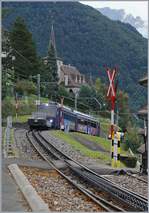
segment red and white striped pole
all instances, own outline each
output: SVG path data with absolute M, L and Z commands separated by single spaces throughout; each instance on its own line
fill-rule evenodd
M 112 162 L 116 162 L 114 160 L 114 134 L 115 134 L 114 127 L 114 111 L 115 107 L 116 93 L 116 89 L 114 84 L 114 80 L 116 75 L 116 69 L 110 70 L 112 69 L 107 68 L 106 72 L 107 70 L 107 72 L 110 84 L 108 89 L 107 96 L 110 99 L 111 103 L 111 157 L 112 161 L 111 159 L 112 166 L 114 166 L 114 163 Z
M 111 69 L 107 68 L 106 72 L 107 70 L 107 72 L 110 84 L 108 90 L 107 95 L 108 99 L 109 97 L 111 101 L 111 137 L 112 139 L 112 135 L 114 130 L 114 113 L 115 103 L 116 93 L 114 83 L 114 81 L 116 73 L 116 69 L 113 69 L 111 72 Z

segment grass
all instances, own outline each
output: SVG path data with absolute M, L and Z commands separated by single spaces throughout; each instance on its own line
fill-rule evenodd
M 24 123 L 28 121 L 28 118 L 32 115 L 20 115 L 16 118 L 17 117 L 13 117 L 13 122 L 17 122 Z
M 74 133 L 70 133 L 73 134 L 78 135 L 85 138 L 85 139 L 89 140 L 98 144 L 107 151 L 109 151 L 110 153 L 111 147 L 111 140 L 108 140 L 100 137 L 89 135 L 76 132 Z M 129 152 L 124 150 L 124 144 L 121 144 L 121 154 L 126 155 L 130 154 L 129 153 Z
M 110 144 L 111 141 L 105 139 L 97 136 L 95 136 L 84 134 L 77 132 L 72 133 L 70 134 L 74 134 L 82 137 L 93 142 L 97 143 L 103 148 L 107 151 L 110 151 L 111 147 L 111 142 Z
M 54 136 L 55 136 L 61 139 L 71 145 L 75 150 L 79 151 L 86 156 L 96 159 L 99 159 L 105 161 L 107 163 L 111 162 L 110 161 L 110 157 L 107 153 L 107 155 L 104 153 L 98 151 L 94 151 L 89 149 L 85 146 L 81 144 L 76 140 L 72 137 L 71 133 L 67 133 L 57 130 L 53 130 L 52 132 Z
M 72 146 L 72 148 L 78 151 L 79 151 L 86 156 L 92 158 L 96 159 L 100 159 L 101 160 L 103 164 L 105 164 L 109 165 L 111 162 L 110 149 L 111 151 L 111 141 L 107 140 L 103 138 L 98 137 L 89 135 L 76 132 L 70 133 L 66 133 L 62 131 L 58 130 L 54 130 L 52 131 L 51 131 L 54 136 L 61 139 Z M 78 135 L 87 139 L 88 140 L 92 141 L 93 143 L 97 143 L 103 148 L 107 151 L 109 151 L 109 153 L 107 152 L 108 153 L 103 152 L 95 151 L 89 149 L 85 146 L 81 144 L 76 140 L 73 137 L 73 135 Z M 120 162 L 120 167 L 122 168 L 126 168 L 126 165 L 122 162 Z M 126 155 L 126 152 L 122 149 L 121 153 L 125 153 Z

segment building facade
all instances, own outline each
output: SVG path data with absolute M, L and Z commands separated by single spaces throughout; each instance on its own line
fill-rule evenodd
M 78 92 L 79 92 L 81 86 L 86 84 L 85 77 L 85 75 L 81 74 L 77 68 L 73 66 L 69 65 L 67 65 L 63 64 L 62 60 L 58 59 L 57 62 L 58 74 L 59 80 L 59 84 L 63 83 L 68 92 L 71 92 L 75 94 Z

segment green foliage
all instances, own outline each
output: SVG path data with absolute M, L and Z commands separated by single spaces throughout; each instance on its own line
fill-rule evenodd
M 18 116 L 29 115 L 31 115 L 31 113 L 37 110 L 37 106 L 35 104 L 36 99 L 37 101 L 37 96 L 33 95 L 28 96 L 30 97 L 26 96 L 22 97 L 18 102 L 19 102 L 19 107 L 17 112 L 18 114 Z M 15 104 L 16 104 L 15 100 L 13 96 L 8 96 L 6 97 L 2 100 L 2 118 L 5 120 L 7 116 L 8 116 L 12 115 L 11 116 L 15 117 L 16 113 L 16 111 Z M 44 98 L 41 98 L 41 102 L 48 102 L 48 99 Z
M 15 57 L 14 64 L 15 75 L 15 79 L 28 78 L 30 74 L 31 75 L 35 75 L 37 72 L 38 68 L 38 64 L 36 52 L 35 45 L 32 38 L 32 35 L 27 28 L 24 19 L 21 18 L 21 17 L 17 17 L 15 21 L 12 29 L 10 33 L 10 40 L 11 46 L 13 50 L 13 54 Z
M 11 10 L 6 8 L 3 8 L 2 11 L 2 19 L 9 15 L 11 12 Z
M 61 98 L 61 96 L 69 97 L 70 95 L 70 94 L 63 85 L 60 85 L 58 89 L 58 94 Z
M 126 133 L 125 138 L 126 147 L 128 150 L 129 146 L 133 152 L 136 152 L 139 147 L 140 147 L 141 143 L 141 142 L 140 138 L 138 134 L 138 129 L 136 127 L 130 128 L 131 127 L 127 128 L 128 132 Z
M 56 100 L 57 96 L 58 88 L 58 82 L 57 67 L 56 56 L 55 49 L 51 43 L 49 50 L 48 49 L 47 63 L 45 71 L 46 71 L 47 79 L 47 80 L 52 83 L 50 83 L 48 84 L 49 90 L 49 96 L 51 99 Z
M 116 108 L 118 109 L 119 117 L 118 123 L 121 128 L 124 129 L 131 125 L 132 121 L 131 115 L 129 107 L 128 102 L 129 99 L 128 94 L 125 93 L 121 91 L 118 91 L 117 97 Z
M 3 70 L 2 73 L 2 100 L 4 99 L 6 95 L 14 96 L 13 95 L 13 89 L 14 85 L 13 81 L 14 81 L 13 75 L 13 71 L 11 70 Z
M 15 85 L 15 91 L 22 95 L 24 95 L 35 94 L 36 90 L 37 90 L 35 85 L 32 81 L 24 80 L 19 80 L 21 81 L 17 81 Z

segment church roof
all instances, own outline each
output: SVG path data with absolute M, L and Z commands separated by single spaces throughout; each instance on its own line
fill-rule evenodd
M 63 65 L 62 64 L 61 69 L 65 75 L 77 75 L 81 76 L 80 72 L 76 69 L 76 67 L 68 65 Z

